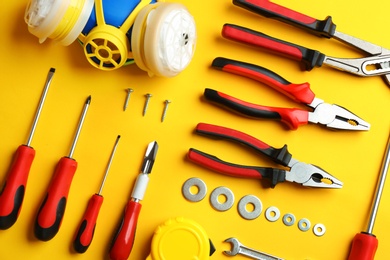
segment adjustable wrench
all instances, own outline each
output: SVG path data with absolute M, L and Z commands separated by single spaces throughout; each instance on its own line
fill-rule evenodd
M 254 259 L 263 260 L 282 260 L 284 259 L 278 257 L 267 254 L 247 247 L 243 245 L 239 242 L 237 238 L 229 238 L 224 241 L 231 243 L 232 247 L 233 248 L 229 251 L 224 251 L 225 254 L 229 256 L 234 256 L 238 254 L 240 254 Z

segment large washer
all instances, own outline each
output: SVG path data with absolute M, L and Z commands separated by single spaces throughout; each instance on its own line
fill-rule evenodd
M 238 211 L 241 216 L 242 217 L 246 219 L 251 220 L 256 219 L 261 214 L 262 210 L 262 204 L 261 200 L 257 197 L 253 195 L 247 195 L 243 197 L 242 197 L 238 204 Z M 254 208 L 252 211 L 248 211 L 245 207 L 249 204 L 252 204 Z
M 232 191 L 226 187 L 220 186 L 222 187 L 218 187 L 213 190 L 210 196 L 210 202 L 212 206 L 215 210 L 221 211 L 225 211 L 229 209 L 233 206 L 234 202 L 234 195 Z M 218 198 L 222 195 L 226 198 L 225 202 L 221 203 Z
M 205 182 L 198 178 L 194 177 L 189 179 L 183 184 L 182 189 L 183 196 L 188 200 L 194 202 L 198 202 L 202 200 L 205 196 L 207 192 L 207 188 Z M 198 188 L 198 192 L 195 194 L 191 192 L 191 187 L 193 187 L 194 186 Z

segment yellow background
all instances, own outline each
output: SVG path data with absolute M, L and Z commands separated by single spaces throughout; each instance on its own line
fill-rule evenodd
M 49 40 L 41 45 L 28 31 L 23 19 L 25 7 L 28 1 L 3 1 L 1 8 L 0 117 L 1 153 L 0 176 L 3 181 L 16 147 L 26 141 L 49 67 L 57 68 L 32 142 L 36 155 L 29 177 L 24 203 L 18 221 L 10 229 L 0 232 L 0 259 L 105 259 L 114 232 L 130 194 L 148 143 L 156 139 L 160 146 L 140 215 L 135 244 L 130 259 L 146 259 L 154 229 L 169 218 L 183 216 L 195 220 L 204 227 L 217 249 L 211 259 L 229 259 L 221 253 L 231 247 L 223 242 L 226 238 L 236 237 L 247 246 L 287 259 L 346 259 L 353 236 L 366 228 L 371 202 L 378 176 L 389 131 L 389 88 L 380 77 L 362 78 L 325 67 L 302 73 L 295 62 L 223 39 L 220 34 L 223 23 L 235 23 L 339 57 L 359 57 L 359 53 L 333 40 L 321 39 L 279 22 L 261 17 L 235 6 L 229 0 L 199 1 L 177 1 L 186 5 L 195 18 L 198 33 L 197 48 L 193 61 L 185 71 L 175 78 L 150 78 L 134 65 L 111 72 L 104 72 L 94 68 L 88 63 L 78 42 L 64 47 Z M 319 98 L 347 108 L 372 124 L 369 132 L 333 131 L 313 124 L 300 127 L 297 131 L 288 130 L 279 122 L 244 118 L 203 101 L 202 96 L 206 86 L 254 103 L 273 106 L 305 108 L 264 85 L 245 78 L 211 69 L 209 64 L 218 56 L 241 60 L 267 67 L 294 83 L 310 82 L 312 89 Z M 233 178 L 214 173 L 185 160 L 188 148 L 193 147 L 233 162 L 251 165 L 274 166 L 264 158 L 229 142 L 217 141 L 193 134 L 193 129 L 200 121 L 234 128 L 252 135 L 277 148 L 287 144 L 294 158 L 320 166 L 344 182 L 342 190 L 311 189 L 290 183 L 278 184 L 275 189 L 266 188 L 257 180 Z M 319 19 L 332 15 L 338 30 L 389 48 L 388 12 L 390 5 L 388 1 L 338 0 L 319 1 L 307 0 L 294 1 L 278 0 L 276 2 Z M 37 210 L 42 201 L 58 160 L 68 154 L 83 105 L 88 94 L 93 97 L 74 155 L 79 165 L 71 187 L 65 216 L 59 233 L 49 243 L 35 240 L 32 230 Z M 79 255 L 71 252 L 72 240 L 90 197 L 98 190 L 117 134 L 122 135 L 103 193 L 104 199 L 92 245 L 85 254 Z M 375 259 L 384 260 L 389 258 L 388 247 L 390 240 L 390 186 L 386 184 L 374 229 L 380 243 Z M 274 223 L 266 221 L 263 211 L 270 206 L 277 206 L 282 214 L 293 213 L 297 219 L 308 218 L 312 224 L 322 223 L 328 228 L 324 236 L 317 237 L 310 231 L 301 233 L 296 226 L 286 227 L 280 219 Z M 228 212 L 217 212 L 210 205 L 208 199 L 211 191 L 218 186 L 226 186 L 235 193 L 236 203 Z M 208 191 L 205 199 L 197 203 L 189 203 L 181 194 L 181 186 L 189 177 L 199 177 L 207 183 Z M 264 208 L 260 217 L 250 221 L 240 217 L 236 208 L 239 198 L 251 193 L 261 199 Z M 126 94 L 125 88 L 134 88 L 127 112 L 122 110 Z M 166 98 L 172 100 L 165 122 L 161 123 L 160 119 Z M 146 93 L 153 94 L 146 116 L 141 116 Z M 246 258 L 236 255 L 237 260 Z

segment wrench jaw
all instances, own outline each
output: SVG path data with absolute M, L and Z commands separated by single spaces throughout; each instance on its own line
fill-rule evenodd
M 224 254 L 230 256 L 236 256 L 238 254 L 240 245 L 241 245 L 239 241 L 235 238 L 229 238 L 224 241 L 225 242 L 227 242 L 231 244 L 231 249 L 229 252 L 228 250 L 224 251 Z

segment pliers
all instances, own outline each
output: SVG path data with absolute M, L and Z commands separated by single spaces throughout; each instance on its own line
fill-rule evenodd
M 264 48 L 301 62 L 305 70 L 309 71 L 315 67 L 320 67 L 324 64 L 337 69 L 361 76 L 374 76 L 383 75 L 386 83 L 390 86 L 390 50 L 341 32 L 336 31 L 336 26 L 332 21 L 332 17 L 328 16 L 323 20 L 318 20 L 282 6 L 278 5 L 267 0 L 233 0 L 233 4 L 263 16 L 281 21 L 305 30 L 317 36 L 328 38 L 333 38 L 348 45 L 356 48 L 370 55 L 368 57 L 360 58 L 338 58 L 330 57 L 316 50 L 310 49 L 278 39 L 269 36 L 262 33 L 238 26 L 229 24 L 225 24 L 222 31 L 222 35 L 226 38 L 240 42 Z
M 366 122 L 351 112 L 341 106 L 325 103 L 322 99 L 316 98 L 310 87 L 309 83 L 297 84 L 292 84 L 277 74 L 265 68 L 256 65 L 219 57 L 212 62 L 212 67 L 217 69 L 253 79 L 268 85 L 285 95 L 296 101 L 304 104 L 314 109 L 314 112 L 293 108 L 286 108 L 270 107 L 253 104 L 233 97 L 218 91 L 212 89 L 206 88 L 204 92 L 205 99 L 211 101 L 247 116 L 255 118 L 263 118 L 280 120 L 288 125 L 293 130 L 297 129 L 300 125 L 304 125 L 309 122 L 314 123 L 318 123 L 332 129 L 355 130 L 370 130 L 370 124 Z
M 280 169 L 268 167 L 261 167 L 240 165 L 227 162 L 220 159 L 214 156 L 192 148 L 191 147 L 187 155 L 189 160 L 200 165 L 215 171 L 235 177 L 262 179 L 267 177 L 271 182 L 271 187 L 274 188 L 277 183 L 286 181 L 298 183 L 304 186 L 320 188 L 342 188 L 343 183 L 322 169 L 314 165 L 304 163 L 292 158 L 292 156 L 288 151 L 286 144 L 281 148 L 277 149 L 245 133 L 232 129 L 220 126 L 203 123 L 199 123 L 196 127 L 196 133 L 215 138 L 230 140 L 237 142 L 251 148 L 267 157 L 276 163 L 288 168 L 289 170 Z

